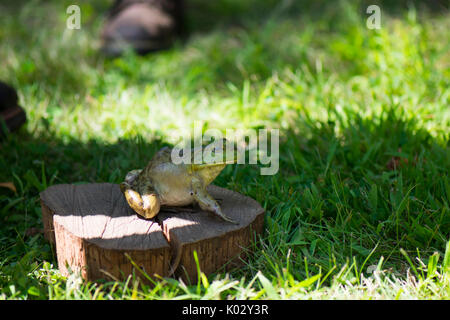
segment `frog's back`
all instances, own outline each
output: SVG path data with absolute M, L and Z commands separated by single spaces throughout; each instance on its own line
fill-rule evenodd
M 171 162 L 171 151 L 173 150 L 168 147 L 164 147 L 161 149 L 154 155 L 149 164 L 149 166 L 152 165 L 156 165 L 161 163 L 170 162 Z

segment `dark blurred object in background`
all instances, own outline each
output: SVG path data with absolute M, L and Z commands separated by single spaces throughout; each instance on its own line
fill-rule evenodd
M 6 125 L 6 129 L 11 132 L 17 129 L 26 122 L 26 115 L 24 111 L 18 104 L 18 97 L 15 89 L 8 85 L 0 81 L 0 122 L 4 122 Z M 4 126 L 0 123 L 0 138 L 4 137 L 6 133 L 4 131 Z
M 169 48 L 175 40 L 182 32 L 182 25 L 183 15 L 182 0 L 117 0 L 111 8 L 102 31 L 102 50 L 105 55 L 113 57 L 120 55 L 126 50 L 130 48 L 140 54 L 144 54 L 155 51 Z

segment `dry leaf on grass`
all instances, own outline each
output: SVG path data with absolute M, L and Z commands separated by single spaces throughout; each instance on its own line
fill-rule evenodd
M 11 182 L 0 182 L 0 187 L 2 187 L 7 188 L 11 190 L 15 193 L 17 193 L 17 191 L 13 183 Z

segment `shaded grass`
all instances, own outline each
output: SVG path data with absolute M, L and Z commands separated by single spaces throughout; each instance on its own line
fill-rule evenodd
M 130 53 L 119 59 L 105 60 L 98 54 L 96 36 L 101 25 L 100 10 L 107 7 L 107 2 L 98 2 L 95 8 L 87 2 L 80 2 L 85 16 L 82 30 L 73 32 L 65 29 L 65 2 L 31 1 L 20 7 L 4 6 L 11 14 L 1 20 L 0 49 L 2 77 L 19 89 L 21 104 L 26 108 L 29 120 L 22 130 L 1 143 L 0 181 L 13 181 L 18 189 L 17 195 L 0 188 L 0 294 L 5 298 L 52 298 L 56 299 L 135 298 L 449 298 L 448 280 L 450 219 L 449 204 L 449 98 L 448 13 L 433 14 L 419 11 L 420 6 L 407 9 L 387 4 L 383 7 L 383 28 L 374 32 L 365 28 L 364 3 L 340 1 L 332 5 L 314 2 L 264 2 L 256 12 L 254 2 L 228 1 L 208 3 L 205 13 L 221 12 L 215 24 L 201 10 L 188 11 L 188 24 L 193 33 L 187 41 L 168 51 L 144 57 Z M 25 231 L 42 226 L 38 192 L 55 183 L 92 182 L 120 182 L 128 170 L 144 166 L 153 153 L 164 145 L 170 145 L 178 135 L 188 133 L 195 120 L 202 120 L 205 128 L 281 128 L 280 171 L 276 176 L 260 176 L 258 165 L 228 166 L 216 180 L 217 184 L 251 196 L 261 203 L 267 211 L 264 234 L 245 268 L 200 278 L 198 284 L 185 285 L 173 279 L 164 279 L 154 287 L 140 286 L 132 279 L 125 283 L 82 284 L 75 276 L 65 279 L 58 274 L 52 250 L 41 235 L 28 236 Z

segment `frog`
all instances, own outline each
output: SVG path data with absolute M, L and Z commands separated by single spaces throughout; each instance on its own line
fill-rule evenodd
M 228 161 L 223 161 L 204 163 L 195 163 L 194 159 L 198 153 L 203 151 L 206 147 L 213 145 L 211 144 L 207 146 L 203 145 L 199 148 L 191 149 L 191 159 L 190 163 L 182 163 L 177 164 L 172 161 L 172 154 L 173 148 L 166 146 L 159 150 L 151 159 L 143 169 L 136 169 L 129 171 L 126 175 L 124 180 L 120 185 L 120 189 L 124 196 L 128 204 L 137 214 L 146 219 L 152 219 L 160 212 L 162 207 L 175 208 L 196 204 L 204 211 L 210 212 L 224 221 L 234 224 L 239 223 L 224 214 L 217 200 L 208 193 L 207 188 L 223 170 L 229 164 L 236 163 L 236 159 L 232 159 Z M 213 153 L 219 152 L 223 155 L 226 148 L 226 139 L 224 139 L 220 147 L 215 146 L 211 149 Z

